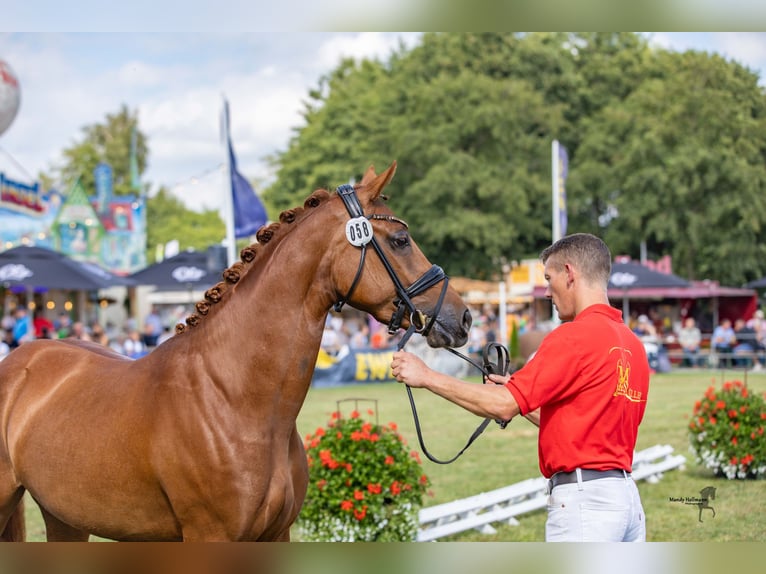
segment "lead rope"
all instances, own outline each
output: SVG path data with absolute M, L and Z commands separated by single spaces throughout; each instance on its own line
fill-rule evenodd
M 484 365 L 480 365 L 468 357 L 447 346 L 447 350 L 460 357 L 470 363 L 482 372 L 484 376 L 491 374 L 507 375 L 510 364 L 507 349 L 498 343 L 488 343 L 483 352 Z M 436 464 L 450 464 L 459 458 L 482 433 L 493 419 L 487 418 L 480 423 L 461 450 L 449 460 L 441 460 L 435 457 L 430 453 L 425 445 L 417 411 L 411 387 L 405 384 L 412 412 L 418 440 L 422 451 L 427 458 Z M 415 330 L 414 326 L 411 324 L 397 345 L 397 351 L 402 350 Z M 497 363 L 493 363 L 489 357 L 491 350 L 495 350 L 498 358 Z M 510 421 L 498 421 L 501 429 L 505 428 Z

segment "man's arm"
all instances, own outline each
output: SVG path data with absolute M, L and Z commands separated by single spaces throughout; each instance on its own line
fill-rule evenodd
M 502 385 L 488 384 L 481 385 L 468 383 L 454 377 L 432 370 L 419 357 L 404 351 L 399 351 L 394 354 L 392 365 L 392 373 L 397 380 L 415 388 L 425 388 L 479 416 L 499 420 L 509 420 L 520 413 L 519 407 L 510 391 Z

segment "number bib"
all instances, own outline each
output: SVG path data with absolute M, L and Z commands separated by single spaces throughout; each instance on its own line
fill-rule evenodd
M 371 241 L 373 237 L 373 232 L 372 225 L 366 217 L 360 216 L 362 217 L 353 218 L 347 221 L 346 226 L 346 232 L 347 240 L 353 245 L 359 247 L 365 245 Z

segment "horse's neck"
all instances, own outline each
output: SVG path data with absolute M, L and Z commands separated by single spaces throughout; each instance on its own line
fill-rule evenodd
M 196 326 L 177 336 L 188 338 L 188 344 L 181 346 L 185 353 L 202 355 L 211 372 L 205 372 L 206 378 L 223 389 L 235 401 L 255 401 L 272 409 L 284 409 L 286 418 L 297 416 L 311 381 L 325 321 L 332 302 L 333 291 L 329 284 L 329 271 L 321 256 L 327 251 L 327 233 L 311 233 L 310 229 L 294 229 L 277 244 L 265 247 L 266 253 L 259 254 L 238 282 L 228 288 L 224 296 Z M 265 399 L 267 395 L 275 399 L 270 402 Z

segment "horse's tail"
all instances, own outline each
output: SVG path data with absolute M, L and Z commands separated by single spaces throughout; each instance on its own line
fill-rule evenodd
M 24 503 L 23 498 L 21 499 L 8 520 L 5 527 L 0 535 L 0 540 L 10 542 L 22 542 L 26 540 L 26 529 L 25 520 Z

